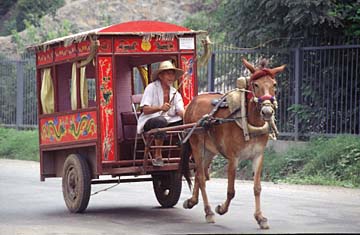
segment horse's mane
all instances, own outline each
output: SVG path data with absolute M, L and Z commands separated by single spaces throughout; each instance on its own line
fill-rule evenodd
M 262 58 L 259 63 L 258 69 L 261 69 L 259 70 L 266 68 L 268 68 L 269 60 L 265 58 Z

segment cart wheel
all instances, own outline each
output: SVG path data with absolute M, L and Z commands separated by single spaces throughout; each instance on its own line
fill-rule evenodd
M 62 187 L 64 200 L 70 212 L 76 213 L 80 213 L 84 211 L 87 207 L 89 201 L 91 190 L 91 183 L 90 170 L 86 160 L 79 155 L 75 154 L 70 154 L 66 159 L 63 169 Z
M 153 181 L 153 186 L 156 197 L 161 206 L 165 208 L 169 208 L 172 207 L 177 204 L 178 201 L 180 197 L 182 186 L 182 181 L 181 177 L 178 172 L 167 172 L 169 173 L 158 174 L 154 174 L 152 175 Z

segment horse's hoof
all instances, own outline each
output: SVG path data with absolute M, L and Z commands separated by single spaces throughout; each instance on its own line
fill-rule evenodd
M 185 200 L 183 204 L 183 208 L 186 209 L 190 209 L 188 204 L 188 200 Z
M 209 223 L 215 223 L 215 215 L 213 214 L 209 214 L 205 216 L 206 218 L 206 222 Z
M 269 229 L 270 228 L 268 222 L 266 218 L 264 218 L 259 221 L 258 222 L 259 225 L 261 229 Z
M 222 215 L 226 213 L 228 211 L 223 210 L 222 207 L 223 209 L 222 205 L 218 205 L 215 209 L 216 213 L 219 213 L 217 214 Z
M 184 209 L 189 209 L 194 208 L 192 207 L 196 204 L 191 203 L 190 199 L 188 199 L 184 201 L 183 206 Z

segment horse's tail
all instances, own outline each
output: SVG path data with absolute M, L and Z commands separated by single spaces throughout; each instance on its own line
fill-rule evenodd
M 182 174 L 185 178 L 188 184 L 190 191 L 192 187 L 192 183 L 190 177 L 191 176 L 189 164 L 189 159 L 192 151 L 191 148 L 189 141 L 186 141 L 186 142 L 182 144 L 180 156 L 181 158 L 180 162 L 181 176 Z

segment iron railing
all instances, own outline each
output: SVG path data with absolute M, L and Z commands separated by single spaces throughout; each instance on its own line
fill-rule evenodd
M 236 79 L 241 76 L 249 76 L 248 72 L 241 62 L 243 56 L 252 63 L 257 64 L 260 58 L 266 58 L 270 60 L 269 68 L 283 64 L 287 64 L 286 70 L 277 76 L 278 87 L 277 96 L 279 107 L 277 111 L 277 124 L 282 137 L 297 139 L 319 134 L 325 135 L 348 134 L 360 135 L 360 45 L 358 41 L 356 43 L 345 45 L 305 46 L 294 48 L 269 48 L 254 50 L 235 49 L 222 45 L 215 45 L 207 66 L 198 68 L 199 92 L 212 91 L 225 92 L 234 88 Z M 32 56 L 18 60 L 0 59 L 0 125 L 20 128 L 37 126 L 37 115 L 35 69 L 35 62 Z M 93 90 L 93 84 L 89 84 L 89 89 Z
M 31 58 L 12 60 L 2 58 L 0 61 L 0 124 L 9 127 L 26 128 L 28 127 L 32 128 L 37 126 L 37 113 L 36 92 L 35 69 L 35 61 Z
M 286 71 L 277 76 L 278 88 L 277 97 L 279 104 L 277 115 L 277 124 L 282 136 L 299 139 L 319 134 L 325 135 L 348 134 L 360 135 L 360 66 L 359 62 L 360 44 L 353 45 L 320 46 L 289 48 L 270 48 L 258 50 L 247 50 L 241 49 L 235 50 L 226 46 L 215 45 L 207 67 L 199 69 L 199 77 L 200 91 L 215 91 L 223 93 L 234 88 L 236 79 L 241 76 L 249 76 L 248 72 L 242 64 L 241 60 L 242 56 L 256 65 L 260 58 L 267 58 L 270 62 L 269 67 L 279 66 L 287 63 Z

